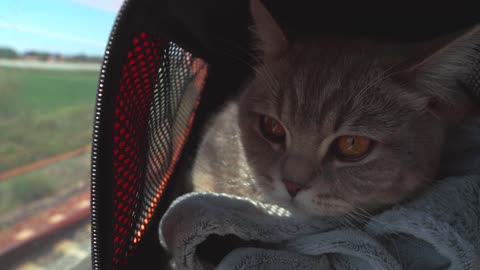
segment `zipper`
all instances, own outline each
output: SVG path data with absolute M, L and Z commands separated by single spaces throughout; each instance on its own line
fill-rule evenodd
M 97 196 L 97 166 L 98 148 L 100 128 L 102 123 L 101 118 L 101 109 L 104 92 L 104 87 L 106 70 L 109 63 L 112 44 L 114 44 L 118 31 L 118 26 L 123 17 L 123 14 L 131 1 L 129 0 L 124 0 L 124 1 L 117 14 L 116 18 L 112 27 L 105 51 L 99 77 L 97 94 L 96 98 L 94 120 L 91 160 L 91 236 L 91 243 L 92 265 L 92 270 L 98 270 L 102 269 L 100 260 L 99 239 L 99 230 L 97 201 L 100 199 Z

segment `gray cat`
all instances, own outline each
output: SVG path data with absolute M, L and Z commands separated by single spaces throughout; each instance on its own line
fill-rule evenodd
M 416 195 L 439 178 L 440 163 L 448 129 L 457 125 L 474 115 L 475 107 L 458 82 L 473 68 L 475 57 L 475 46 L 480 43 L 480 31 L 478 27 L 430 42 L 420 43 L 404 43 L 357 36 L 346 36 L 330 34 L 298 36 L 291 39 L 287 38 L 273 18 L 259 0 L 250 0 L 253 23 L 253 30 L 258 40 L 258 65 L 254 67 L 255 72 L 238 101 L 238 122 L 241 144 L 254 184 L 267 199 L 290 209 L 296 213 L 311 216 L 341 216 L 354 212 L 373 213 Z

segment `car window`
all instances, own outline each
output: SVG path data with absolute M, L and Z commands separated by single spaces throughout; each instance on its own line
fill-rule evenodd
M 89 221 L 90 197 L 89 190 L 90 156 L 93 116 L 97 83 L 102 57 L 111 28 L 122 0 L 1 0 L 0 5 L 0 263 L 2 269 L 70 269 L 79 265 L 88 265 L 90 250 L 90 228 Z

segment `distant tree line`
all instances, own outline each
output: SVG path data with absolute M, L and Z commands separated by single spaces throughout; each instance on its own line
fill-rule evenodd
M 12 49 L 8 48 L 0 48 L 0 58 L 13 59 L 18 58 L 18 55 L 16 51 Z
M 76 62 L 94 63 L 98 63 L 102 61 L 102 57 L 96 56 L 88 56 L 84 54 L 72 55 L 67 56 L 59 54 L 51 53 L 36 51 L 28 51 L 22 54 L 18 53 L 13 49 L 10 48 L 0 47 L 0 58 L 7 59 L 33 59 L 42 61 L 46 61 L 50 60 L 53 61 Z

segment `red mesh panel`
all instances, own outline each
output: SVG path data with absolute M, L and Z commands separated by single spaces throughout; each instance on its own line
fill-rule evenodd
M 141 222 L 137 224 L 137 230 L 134 243 L 139 241 L 154 212 L 168 180 L 173 171 L 194 119 L 194 113 L 200 100 L 200 93 L 203 88 L 207 70 L 204 62 L 198 58 L 192 59 L 192 56 L 171 42 L 165 54 L 167 61 L 163 61 L 159 71 L 158 85 L 154 95 L 154 101 L 151 108 L 149 127 L 151 132 L 149 136 L 149 147 L 145 180 L 146 187 L 142 195 L 143 205 L 140 214 Z
M 127 64 L 123 68 L 119 92 L 116 97 L 114 132 L 114 178 L 116 182 L 114 190 L 114 267 L 125 263 L 125 259 L 139 241 L 150 220 L 178 158 L 189 132 L 207 73 L 206 65 L 201 59 L 193 57 L 175 44 L 162 41 L 149 35 L 143 33 L 133 39 L 133 48 L 128 54 Z

